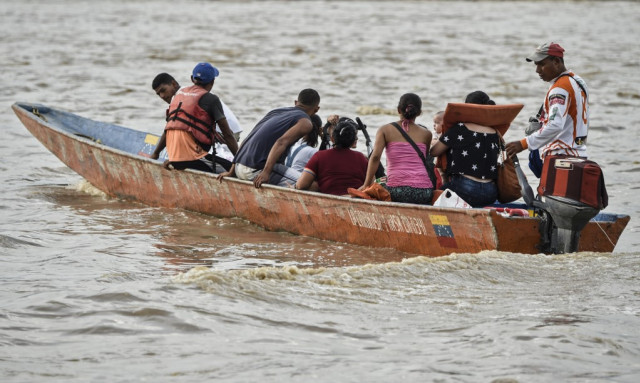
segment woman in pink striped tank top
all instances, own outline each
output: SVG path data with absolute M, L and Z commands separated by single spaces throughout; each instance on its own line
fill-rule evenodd
M 398 105 L 399 121 L 384 125 L 378 129 L 373 150 L 369 160 L 366 178 L 361 190 L 371 185 L 375 180 L 375 173 L 378 168 L 383 152 L 386 148 L 387 166 L 387 182 L 384 186 L 390 191 L 392 201 L 422 204 L 430 204 L 433 194 L 433 185 L 422 160 L 414 148 L 405 138 L 396 126 L 400 127 L 415 143 L 424 156 L 428 156 L 430 146 L 433 134 L 427 129 L 415 123 L 415 119 L 421 114 L 422 101 L 418 95 L 408 92 L 401 97 Z

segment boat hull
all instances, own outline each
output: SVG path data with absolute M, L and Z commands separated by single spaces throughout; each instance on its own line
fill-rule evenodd
M 153 206 L 185 209 L 220 217 L 240 217 L 270 230 L 279 230 L 321 239 L 379 248 L 391 248 L 406 253 L 429 256 L 441 256 L 456 252 L 475 253 L 485 250 L 525 253 L 540 253 L 540 220 L 535 217 L 506 217 L 492 209 L 458 209 L 353 199 L 267 185 L 257 189 L 249 182 L 228 177 L 219 182 L 215 175 L 191 170 L 180 171 L 164 169 L 161 162 L 145 157 L 154 149 L 154 136 L 101 122 L 101 129 L 126 136 L 128 130 L 136 138 L 124 138 L 138 143 L 125 150 L 106 146 L 103 141 L 111 136 L 87 130 L 95 121 L 81 118 L 72 122 L 86 130 L 80 133 L 64 126 L 65 119 L 53 113 L 47 118 L 49 108 L 41 106 L 34 115 L 33 105 L 15 103 L 13 109 L 26 128 L 49 150 L 65 164 L 97 188 L 114 197 L 141 202 Z M 624 215 L 608 215 L 608 219 L 590 222 L 584 230 L 579 251 L 611 252 L 630 218 Z M 397 254 L 399 260 L 407 254 Z M 94 138 L 99 134 L 103 135 L 103 139 Z

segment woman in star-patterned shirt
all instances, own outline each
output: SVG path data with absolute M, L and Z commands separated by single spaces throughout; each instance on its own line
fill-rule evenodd
M 440 137 L 438 142 L 432 147 L 430 154 L 434 157 L 446 152 L 447 163 L 446 170 L 450 180 L 443 185 L 442 190 L 447 188 L 458 194 L 461 198 L 474 207 L 481 207 L 492 204 L 497 200 L 497 186 L 495 182 L 497 175 L 498 159 L 500 152 L 500 139 L 494 128 L 469 122 L 460 122 L 447 129 Z M 490 105 L 496 105 L 485 92 L 477 91 L 468 95 L 466 103 Z

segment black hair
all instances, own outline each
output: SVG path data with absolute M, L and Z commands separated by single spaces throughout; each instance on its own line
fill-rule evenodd
M 334 140 L 335 146 L 338 148 L 350 148 L 357 139 L 357 134 L 358 126 L 355 121 L 349 118 L 341 117 L 339 121 L 334 130 L 332 135 Z
M 205 83 L 198 78 L 193 78 L 192 76 L 192 82 L 196 85 L 200 86 L 205 87 L 210 84 L 215 82 L 215 77 L 210 81 Z
M 465 103 L 484 105 L 496 105 L 494 101 L 490 99 L 490 97 L 484 92 L 479 90 L 471 93 L 470 93 L 466 96 Z
M 402 95 L 399 102 L 398 107 L 403 118 L 407 120 L 413 120 L 421 114 L 421 110 L 422 104 L 421 98 L 417 95 L 413 93 L 407 93 Z
M 317 107 L 320 103 L 320 96 L 316 90 L 307 88 L 301 91 L 298 96 L 298 102 L 303 105 L 311 107 Z
M 175 81 L 174 77 L 167 73 L 160 73 L 153 79 L 152 84 L 152 89 L 157 89 L 160 85 L 165 84 L 171 85 L 173 81 L 174 83 Z
M 322 128 L 322 119 L 316 114 L 310 116 L 310 118 L 313 126 L 312 130 L 305 136 L 303 140 L 305 141 L 308 146 L 313 147 L 317 146 L 318 142 L 319 133 Z
M 319 148 L 319 150 L 325 150 L 331 147 L 330 139 L 329 134 L 329 129 L 332 125 L 328 120 L 322 128 L 321 142 Z
M 318 130 L 319 129 L 322 127 L 322 120 L 317 114 L 313 114 L 315 115 L 310 116 L 311 121 L 313 125 L 314 129 Z

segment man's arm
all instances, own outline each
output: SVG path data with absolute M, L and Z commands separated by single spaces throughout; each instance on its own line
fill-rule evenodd
M 235 164 L 234 162 L 229 170 L 229 171 L 221 173 L 217 176 L 217 178 L 220 182 L 225 177 L 234 177 L 236 176 L 235 171 Z
M 236 155 L 238 148 L 238 144 L 229 126 L 227 119 L 224 118 L 216 122 L 217 123 L 223 135 L 223 137 L 227 146 L 234 156 Z
M 163 132 L 154 151 L 151 156 L 152 159 L 158 159 L 161 152 L 166 146 L 166 130 L 163 130 Z
M 305 168 L 295 184 L 295 188 L 297 189 L 304 190 L 308 190 L 312 188 L 312 186 L 315 182 L 315 176 L 311 170 Z M 317 191 L 317 187 L 316 185 L 316 189 Z
M 282 136 L 274 144 L 270 151 L 265 164 L 261 173 L 258 174 L 254 180 L 254 186 L 258 188 L 265 182 L 268 183 L 273 168 L 280 157 L 291 145 L 310 132 L 313 128 L 311 121 L 307 118 L 302 118 Z
M 557 87 L 553 89 L 549 93 L 547 102 L 549 103 L 549 113 L 545 122 L 541 129 L 531 134 L 527 139 L 528 146 L 533 150 L 538 149 L 556 139 L 565 128 L 565 124 L 568 114 L 567 108 L 570 103 L 575 103 L 575 100 L 570 100 L 570 95 L 565 89 Z
M 524 139 L 520 141 L 514 141 L 510 142 L 505 145 L 505 149 L 507 154 L 507 157 L 510 158 L 524 150 L 526 147 L 526 139 Z
M 507 155 L 510 157 L 526 149 L 534 150 L 538 149 L 551 142 L 561 134 L 565 126 L 565 121 L 567 117 L 567 105 L 571 102 L 576 102 L 569 99 L 569 93 L 565 90 L 559 87 L 554 89 L 548 94 L 549 112 L 547 117 L 547 121 L 543 124 L 541 128 L 522 140 L 510 142 L 506 144 Z
M 202 109 L 206 110 L 209 115 L 217 124 L 222 134 L 224 142 L 228 147 L 231 152 L 235 155 L 238 149 L 238 144 L 229 126 L 229 124 L 224 113 L 222 103 L 218 96 L 208 92 L 207 94 L 203 95 L 199 101 L 199 105 Z

